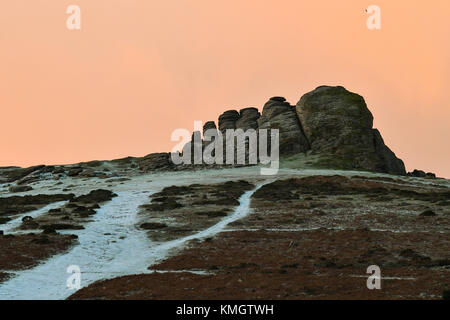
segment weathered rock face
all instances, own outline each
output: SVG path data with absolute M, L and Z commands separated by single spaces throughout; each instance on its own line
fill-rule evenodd
M 393 152 L 385 145 L 381 135 L 377 129 L 373 129 L 374 140 L 376 153 L 379 156 L 381 161 L 379 162 L 378 167 L 374 168 L 375 171 L 404 175 L 406 173 L 404 164 L 402 160 L 397 158 Z
M 223 132 L 227 129 L 235 129 L 236 122 L 239 118 L 239 113 L 235 110 L 228 110 L 219 116 L 218 122 L 219 130 Z
M 342 87 L 330 87 L 322 86 L 304 95 L 297 104 L 296 111 L 304 130 L 306 136 L 311 144 L 311 148 L 314 153 L 330 152 L 335 153 L 343 146 L 348 145 L 353 147 L 358 146 L 366 146 L 372 143 L 372 128 L 373 118 L 362 97 L 356 94 L 349 92 Z
M 229 110 L 220 115 L 218 121 L 218 129 L 223 135 L 223 155 L 226 159 L 226 129 L 241 129 L 245 131 L 249 129 L 279 129 L 279 152 L 281 157 L 303 153 L 307 156 L 312 155 L 310 162 L 313 166 L 342 169 L 350 169 L 365 170 L 402 175 L 406 174 L 404 164 L 385 144 L 378 130 L 373 128 L 373 117 L 364 100 L 360 95 L 348 91 L 342 87 L 321 86 L 303 96 L 294 107 L 282 97 L 272 97 L 264 106 L 261 114 L 254 108 L 244 108 L 239 111 Z M 150 155 L 153 159 L 148 159 L 143 163 L 150 163 L 145 168 L 165 168 L 170 167 L 171 163 L 168 156 L 157 155 Z M 235 161 L 245 159 L 244 163 L 248 163 L 249 155 L 248 149 L 249 143 L 245 140 L 245 155 L 241 154 L 241 158 L 234 157 Z M 217 129 L 214 121 L 207 121 L 203 128 L 203 133 L 209 129 Z M 185 147 L 191 149 L 192 160 L 195 145 L 190 142 Z M 210 143 L 202 141 L 202 150 Z M 235 148 L 238 140 L 240 136 L 234 138 Z M 267 145 L 270 149 L 270 138 Z M 199 135 L 196 140 L 191 141 L 200 141 Z M 195 134 L 200 135 L 200 131 Z
M 37 165 L 39 166 L 34 166 L 26 168 L 14 167 L 8 167 L 0 168 L 0 181 L 13 182 L 23 178 L 30 174 L 36 172 L 41 171 L 47 166 L 43 165 Z
M 147 172 L 157 170 L 162 170 L 169 169 L 174 166 L 171 160 L 170 153 L 152 153 L 139 160 L 138 163 L 139 169 L 145 172 Z
M 287 155 L 305 152 L 310 148 L 309 143 L 304 134 L 302 128 L 302 126 L 297 117 L 295 112 L 295 108 L 288 103 L 283 97 L 273 97 L 263 107 L 262 115 L 258 120 L 258 129 L 279 129 L 280 141 L 279 139 L 280 155 Z
M 303 96 L 296 106 L 296 112 L 307 138 L 311 145 L 311 150 L 313 154 L 329 155 L 328 163 L 344 169 L 362 169 L 403 175 L 406 173 L 403 162 L 385 145 L 378 131 L 372 129 L 373 117 L 364 100 L 361 96 L 350 92 L 342 87 L 321 86 Z
M 203 133 L 204 135 L 206 131 L 212 129 L 217 129 L 216 125 L 214 121 L 210 121 L 206 122 L 203 126 Z
M 209 121 L 205 123 L 203 127 L 203 134 L 205 137 L 205 133 L 209 130 L 215 130 L 215 132 L 217 132 L 217 128 L 215 122 L 213 121 Z M 214 142 L 215 137 L 211 137 L 209 141 L 205 141 L 208 139 L 206 139 L 202 141 L 202 150 L 206 149 L 205 148 L 205 147 Z M 213 155 L 215 154 L 213 151 Z
M 250 107 L 252 108 L 247 108 L 241 109 L 239 113 L 240 117 L 236 122 L 235 127 L 236 125 L 236 129 L 248 130 L 249 129 L 255 129 L 255 131 L 258 127 L 258 123 L 257 121 L 260 117 L 261 116 L 257 108 L 256 108 Z

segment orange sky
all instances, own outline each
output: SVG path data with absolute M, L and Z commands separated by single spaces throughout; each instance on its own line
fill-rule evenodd
M 267 99 L 275 95 L 283 95 L 294 105 L 303 94 L 322 84 L 341 85 L 364 96 L 375 118 L 374 124 L 381 132 L 387 145 L 405 162 L 407 169 L 420 168 L 450 178 L 450 104 L 450 0 L 369 0 L 314 0 L 167 0 L 15 0 L 2 2 L 0 6 L 0 115 L 0 165 L 62 164 L 95 159 L 109 159 L 131 155 L 140 156 L 153 152 L 170 150 L 176 143 L 170 141 L 170 133 L 177 128 L 192 128 L 194 120 L 217 120 L 218 115 L 226 109 L 255 106 L 261 109 Z M 80 5 L 82 12 L 82 31 L 69 31 L 66 27 L 66 7 L 72 4 Z M 368 14 L 364 11 L 372 3 L 381 7 L 382 30 L 370 31 L 366 26 Z

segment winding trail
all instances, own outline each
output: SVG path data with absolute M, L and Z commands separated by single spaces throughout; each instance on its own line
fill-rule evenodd
M 70 275 L 67 271 L 68 266 L 75 265 L 80 266 L 81 274 L 81 285 L 85 286 L 100 279 L 138 272 L 148 267 L 142 253 L 148 250 L 149 244 L 145 233 L 135 228 L 136 215 L 139 205 L 147 201 L 149 193 L 124 191 L 118 193 L 118 196 L 100 208 L 94 216 L 94 220 L 86 225 L 85 229 L 69 233 L 77 234 L 79 238 L 79 244 L 67 253 L 53 257 L 37 267 L 17 273 L 17 276 L 0 285 L 0 299 L 64 299 L 74 292 L 66 287 L 66 281 Z
M 150 192 L 134 191 L 127 191 L 117 192 L 118 196 L 99 209 L 92 222 L 86 225 L 85 229 L 74 232 L 79 238 L 79 244 L 67 253 L 53 257 L 35 268 L 15 273 L 15 277 L 0 285 L 0 300 L 7 299 L 64 299 L 75 292 L 67 288 L 65 283 L 71 274 L 67 273 L 67 268 L 72 265 L 78 265 L 81 271 L 81 286 L 84 287 L 96 281 L 132 274 L 150 273 L 149 266 L 167 257 L 172 249 L 182 247 L 187 241 L 209 237 L 221 232 L 228 224 L 244 217 L 249 214 L 251 197 L 255 191 L 261 187 L 261 185 L 252 190 L 245 192 L 239 199 L 240 204 L 233 213 L 212 226 L 195 234 L 175 240 L 152 246 L 152 242 L 147 237 L 146 232 L 136 228 L 138 206 L 148 201 Z
M 149 249 L 152 255 L 155 260 L 150 264 L 154 264 L 159 261 L 167 257 L 169 253 L 172 249 L 180 247 L 187 242 L 191 240 L 207 238 L 219 233 L 230 223 L 240 219 L 246 216 L 250 213 L 250 208 L 251 196 L 263 185 L 260 185 L 253 190 L 245 192 L 240 198 L 239 201 L 240 205 L 236 208 L 232 214 L 227 216 L 216 224 L 204 230 L 194 234 L 178 239 L 166 242 L 157 246 Z

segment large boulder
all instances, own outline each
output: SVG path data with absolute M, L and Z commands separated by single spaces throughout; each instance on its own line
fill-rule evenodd
M 204 145 L 204 141 L 202 140 L 201 133 L 200 131 L 194 131 L 191 137 L 191 141 L 184 145 L 182 152 L 183 156 L 186 156 L 185 152 L 190 153 L 190 163 L 193 164 L 201 164 L 202 158 L 202 154 Z
M 373 117 L 364 100 L 360 95 L 350 92 L 342 87 L 321 86 L 302 96 L 296 107 L 296 113 L 303 126 L 304 132 L 311 146 L 311 153 L 323 156 L 326 165 L 346 169 L 360 169 L 397 174 L 406 174 L 403 163 L 384 143 L 378 131 L 372 129 Z
M 255 131 L 258 127 L 258 123 L 257 121 L 260 117 L 261 116 L 257 108 L 251 107 L 249 108 L 245 108 L 240 110 L 239 115 L 240 115 L 239 119 L 235 122 L 236 129 L 241 129 L 245 131 L 249 129 L 255 129 Z
M 9 192 L 14 193 L 25 192 L 29 191 L 33 189 L 31 186 L 25 185 L 14 185 L 9 187 Z
M 348 91 L 342 87 L 334 87 L 322 86 L 302 96 L 296 107 L 296 111 L 304 130 L 306 136 L 311 144 L 311 148 L 314 153 L 329 152 L 334 153 L 344 146 L 360 146 L 365 147 L 372 142 L 372 130 L 373 118 L 362 97 Z
M 261 116 L 258 120 L 258 129 L 279 129 L 279 147 L 280 155 L 288 155 L 307 152 L 306 151 L 310 148 L 309 143 L 303 132 L 302 126 L 296 115 L 295 108 L 288 103 L 283 97 L 273 97 L 264 105 Z
M 227 129 L 235 129 L 236 125 L 236 121 L 239 119 L 239 115 L 238 111 L 234 110 L 228 110 L 219 116 L 218 122 L 218 126 L 220 131 L 223 132 Z
M 250 130 L 255 130 L 255 137 L 257 137 L 256 130 L 258 127 L 258 123 L 257 121 L 260 116 L 259 109 L 252 107 L 241 109 L 239 113 L 239 117 L 235 123 L 235 130 L 239 129 L 243 131 L 236 131 L 236 137 L 234 141 L 235 148 L 234 146 L 235 153 L 234 158 L 236 163 L 240 165 L 245 164 L 249 164 L 250 158 L 249 136 L 246 134 L 254 134 Z M 242 150 L 238 150 L 238 146 L 239 140 L 244 142 L 244 153 Z M 224 146 L 223 154 L 226 156 L 226 146 Z M 256 153 L 253 156 L 257 157 L 257 149 L 255 149 Z M 226 137 L 225 137 L 224 141 L 227 142 Z
M 217 132 L 217 128 L 215 122 L 213 121 L 208 121 L 204 124 L 203 129 L 203 136 L 209 130 L 215 130 L 212 132 Z M 202 152 L 209 144 L 213 143 L 215 138 L 213 137 L 211 137 L 209 141 L 203 140 L 202 143 Z M 214 151 L 213 154 L 214 156 Z
M 216 125 L 214 121 L 207 121 L 203 126 L 203 133 L 204 135 L 206 131 L 212 129 L 217 129 Z

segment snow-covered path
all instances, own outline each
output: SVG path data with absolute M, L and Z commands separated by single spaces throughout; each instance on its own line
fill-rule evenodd
M 167 242 L 151 248 L 150 251 L 154 259 L 152 264 L 157 262 L 159 258 L 160 259 L 166 258 L 170 250 L 181 246 L 188 241 L 195 239 L 201 239 L 205 238 L 210 237 L 221 232 L 228 224 L 244 217 L 250 213 L 250 207 L 251 197 L 255 191 L 259 189 L 263 185 L 260 185 L 253 190 L 245 192 L 239 199 L 240 204 L 234 211 L 231 215 L 227 216 L 216 224 L 206 229 L 192 235 L 188 236 L 178 239 Z
M 147 237 L 145 232 L 136 228 L 138 207 L 142 204 L 148 202 L 150 192 L 132 191 L 125 191 L 117 192 L 118 196 L 98 210 L 92 222 L 86 225 L 85 229 L 70 233 L 78 234 L 80 244 L 67 253 L 53 257 L 44 263 L 32 269 L 18 272 L 16 277 L 0 285 L 0 299 L 65 299 L 75 291 L 68 289 L 66 283 L 71 274 L 67 273 L 67 267 L 75 265 L 81 269 L 81 287 L 86 286 L 98 280 L 112 278 L 124 275 L 149 273 L 148 267 L 160 260 L 166 258 L 172 249 L 183 246 L 189 240 L 209 237 L 222 231 L 227 224 L 243 217 L 249 213 L 251 196 L 260 187 L 247 192 L 241 196 L 239 205 L 233 213 L 207 229 L 183 238 L 152 246 L 152 242 Z
M 73 232 L 79 236 L 79 244 L 67 253 L 53 257 L 46 262 L 34 268 L 17 273 L 16 277 L 0 285 L 0 299 L 64 299 L 74 292 L 66 287 L 66 281 L 71 274 L 67 273 L 67 268 L 72 265 L 80 266 L 81 273 L 81 285 L 85 286 L 100 279 L 144 271 L 148 267 L 143 254 L 148 248 L 150 243 L 147 239 L 145 232 L 136 229 L 135 225 L 138 206 L 147 201 L 149 193 L 144 193 L 137 191 L 118 192 L 118 196 L 99 209 L 92 222 L 86 225 L 86 229 Z

